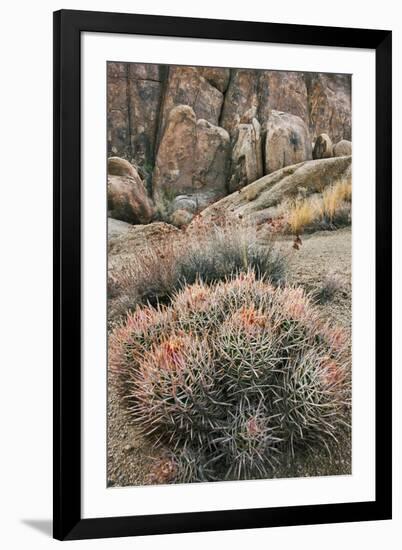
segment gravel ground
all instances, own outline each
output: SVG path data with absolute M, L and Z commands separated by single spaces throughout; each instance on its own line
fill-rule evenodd
M 288 283 L 302 285 L 307 291 L 315 292 L 321 288 L 328 274 L 336 274 L 340 284 L 333 298 L 320 306 L 328 317 L 350 330 L 351 324 L 351 228 L 345 228 L 337 231 L 322 231 L 303 237 L 303 241 L 298 251 L 292 248 L 292 239 L 283 239 L 281 246 L 288 257 L 289 268 L 288 273 Z M 138 429 L 131 424 L 120 404 L 115 388 L 110 384 L 108 399 L 108 486 L 119 486 L 142 485 L 151 483 L 150 473 L 154 461 L 163 460 L 163 451 L 153 448 L 151 444 L 139 434 Z M 276 472 L 275 477 L 285 477 L 351 474 L 351 447 L 350 432 L 344 433 L 340 447 L 334 449 L 330 460 L 326 454 L 319 456 L 306 456 L 299 463 L 294 463 L 285 470 Z
M 161 451 L 152 447 L 146 438 L 142 437 L 135 425 L 131 423 L 124 410 L 120 405 L 118 395 L 115 387 L 111 384 L 109 387 L 108 398 L 108 445 L 107 480 L 108 486 L 121 486 L 144 485 L 151 483 L 149 478 L 150 470 L 154 460 L 162 457 Z
M 350 329 L 351 325 L 351 227 L 334 231 L 322 231 L 303 237 L 302 244 L 298 250 L 291 249 L 289 256 L 289 270 L 288 279 L 290 283 L 302 285 L 308 291 L 314 292 L 320 288 L 328 275 L 335 275 L 340 280 L 340 287 L 332 299 L 321 307 L 338 323 Z

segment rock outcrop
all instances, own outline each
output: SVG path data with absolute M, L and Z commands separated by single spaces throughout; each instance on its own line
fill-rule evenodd
M 247 69 L 236 69 L 111 62 L 108 65 L 108 152 L 110 157 L 121 157 L 135 166 L 145 185 L 148 197 L 154 197 L 160 215 L 167 220 L 177 211 L 182 210 L 174 217 L 181 222 L 232 191 L 242 188 L 263 175 L 304 160 L 349 155 L 351 150 L 344 142 L 351 140 L 351 75 Z M 125 172 L 121 163 L 113 176 L 137 177 Z M 336 149 L 332 153 L 332 143 L 337 143 Z M 311 151 L 311 143 L 315 141 L 315 149 Z
M 133 175 L 108 175 L 107 194 L 109 215 L 113 218 L 134 224 L 147 224 L 152 220 L 155 214 L 155 209 L 151 200 L 148 196 L 144 184 L 133 167 Z
M 108 236 L 108 245 L 112 241 L 121 237 L 128 233 L 134 226 L 130 223 L 115 219 L 109 217 L 107 226 Z
M 178 228 L 182 228 L 187 226 L 192 220 L 193 219 L 193 215 L 190 211 L 182 209 L 176 209 L 172 214 L 170 218 L 171 224 L 176 227 Z
M 265 154 L 265 173 L 268 174 L 286 166 L 295 164 L 312 158 L 312 152 L 310 136 L 306 123 L 299 117 L 291 114 L 272 110 L 266 123 Z
M 245 69 L 233 69 L 231 72 L 231 77 L 225 96 L 220 123 L 228 132 L 232 139 L 235 136 L 237 128 L 240 123 L 250 123 L 252 119 L 257 113 L 258 101 L 258 91 L 259 75 L 257 70 Z M 245 119 L 243 118 L 246 113 L 247 115 Z
M 238 125 L 243 122 L 249 123 L 251 121 L 243 118 L 256 117 L 262 126 L 267 123 L 271 110 L 283 111 L 300 117 L 309 126 L 309 115 L 307 89 L 306 81 L 304 73 L 293 72 L 246 69 L 233 69 L 229 85 L 225 95 L 221 121 L 222 126 L 226 128 L 232 138 Z
M 213 86 L 223 93 L 225 92 L 228 86 L 230 78 L 230 69 L 226 68 L 203 67 L 199 67 L 198 70 L 203 77 Z
M 329 136 L 325 133 L 319 135 L 316 140 L 314 146 L 312 155 L 314 160 L 319 159 L 329 158 L 333 156 L 333 145 L 331 140 Z
M 146 174 L 151 171 L 154 163 L 156 135 L 159 122 L 159 114 L 163 82 L 166 70 L 164 66 L 149 64 L 123 63 L 108 63 L 108 148 L 109 154 L 116 155 L 123 157 L 141 167 Z
M 307 89 L 304 73 L 299 72 L 277 71 L 261 71 L 259 77 L 259 84 L 258 89 L 259 95 L 258 104 L 258 117 L 262 125 L 267 122 L 271 110 L 282 111 L 299 117 L 309 126 L 309 119 Z
M 126 224 L 112 218 L 108 218 L 108 245 L 113 254 L 110 258 L 111 262 L 119 255 L 127 257 L 131 254 L 137 254 L 147 247 L 159 245 L 164 241 L 180 234 L 180 231 L 172 225 L 161 222 L 155 222 L 144 225 L 134 225 Z
M 107 165 L 109 175 L 118 176 L 129 176 L 134 178 L 138 178 L 138 173 L 132 164 L 126 160 L 122 158 L 118 157 L 109 157 L 108 160 L 108 167 Z
M 180 105 L 185 105 L 192 108 L 197 119 L 204 119 L 214 125 L 218 125 L 223 101 L 223 93 L 210 82 L 212 81 L 216 83 L 219 75 L 219 69 L 214 69 L 214 72 L 209 74 L 209 81 L 206 77 L 207 73 L 202 68 L 182 66 L 169 66 L 168 73 L 163 100 L 161 108 L 160 121 L 160 137 L 163 135 L 171 110 Z M 219 82 L 223 87 L 225 82 Z M 224 73 L 222 77 L 224 80 Z
M 107 68 L 107 129 L 108 155 L 117 155 L 126 159 L 132 160 L 130 140 L 131 140 L 131 135 L 129 123 L 128 79 L 128 63 L 108 63 Z
M 262 177 L 263 173 L 262 142 L 261 127 L 257 119 L 253 118 L 251 124 L 239 124 L 238 128 L 237 137 L 232 151 L 231 168 L 231 176 L 228 187 L 230 193 L 245 186 Z
M 308 161 L 283 168 L 271 174 L 265 176 L 245 187 L 239 192 L 235 192 L 204 210 L 201 214 L 202 219 L 211 221 L 225 218 L 228 213 L 232 216 L 238 216 L 245 220 L 249 219 L 257 223 L 261 223 L 276 215 L 276 208 L 283 200 L 298 196 L 302 191 L 304 197 L 314 193 L 320 193 L 328 186 L 340 180 L 347 180 L 351 178 L 351 156 Z
M 156 206 L 163 216 L 169 219 L 175 210 L 182 209 L 191 210 L 197 212 L 226 195 L 226 179 L 228 168 L 230 143 L 228 133 L 222 128 L 214 125 L 203 119 L 197 120 L 194 110 L 190 106 L 181 105 L 171 110 L 159 147 L 154 171 L 153 184 L 153 195 Z M 177 199 L 182 196 L 187 202 L 187 207 L 180 203 Z
M 332 142 L 337 142 L 343 139 L 351 140 L 351 80 L 350 75 L 342 74 L 306 73 L 306 80 L 308 95 L 308 106 L 310 115 L 310 130 L 313 142 L 322 133 L 328 134 Z
M 352 144 L 350 141 L 346 140 L 342 140 L 333 146 L 333 156 L 336 157 L 344 156 L 348 156 L 352 154 Z
M 136 165 L 143 167 L 145 172 L 150 172 L 154 163 L 156 138 L 159 121 L 159 112 L 162 90 L 162 85 L 164 78 L 166 69 L 162 66 L 149 64 L 137 64 L 133 63 L 128 65 L 128 89 L 130 125 L 130 142 L 132 154 L 132 158 Z

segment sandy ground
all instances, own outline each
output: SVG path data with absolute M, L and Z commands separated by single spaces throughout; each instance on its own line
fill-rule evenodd
M 155 449 L 146 439 L 139 434 L 136 426 L 131 423 L 119 403 L 116 390 L 113 386 L 109 387 L 108 398 L 108 447 L 107 480 L 108 486 L 121 486 L 144 485 L 150 483 L 148 478 L 153 460 L 159 458 L 161 454 L 159 449 Z
M 281 244 L 289 262 L 288 279 L 289 283 L 301 285 L 307 290 L 313 292 L 317 290 L 322 282 L 329 273 L 335 273 L 342 283 L 333 299 L 321 306 L 324 314 L 349 330 L 351 325 L 351 228 L 345 228 L 336 231 L 328 232 L 324 231 L 305 236 L 299 250 L 292 249 L 292 239 L 284 239 Z M 153 460 L 161 457 L 161 451 L 152 447 L 149 442 L 140 435 L 136 427 L 132 425 L 119 404 L 115 389 L 111 385 L 108 398 L 108 486 L 143 485 L 149 483 L 149 474 Z M 285 472 L 277 472 L 276 477 L 283 477 L 344 474 L 351 473 L 351 455 L 350 434 L 345 434 L 340 449 L 336 450 L 329 461 L 327 456 L 298 464 L 294 464 Z
M 298 250 L 291 249 L 289 256 L 289 268 L 288 278 L 290 283 L 302 285 L 308 291 L 314 291 L 319 288 L 326 276 L 332 273 L 340 277 L 341 287 L 332 300 L 322 307 L 341 325 L 350 328 L 351 322 L 351 227 L 333 231 L 322 231 L 303 237 L 302 244 Z

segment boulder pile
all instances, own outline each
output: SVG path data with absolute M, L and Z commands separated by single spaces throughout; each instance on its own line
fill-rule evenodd
M 351 83 L 349 75 L 320 74 L 246 69 L 174 66 L 109 62 L 108 67 L 108 208 L 111 217 L 133 224 L 145 224 L 155 220 L 164 220 L 181 227 L 188 225 L 196 215 L 227 196 L 290 166 L 337 157 L 351 157 Z

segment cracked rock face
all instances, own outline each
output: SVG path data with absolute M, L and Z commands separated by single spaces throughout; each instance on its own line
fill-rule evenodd
M 307 125 L 300 117 L 287 113 L 276 111 L 271 111 L 266 127 L 265 164 L 265 173 L 268 174 L 287 166 L 295 164 L 312 159 L 312 151 L 310 135 Z
M 221 124 L 228 132 L 232 139 L 235 136 L 237 128 L 240 123 L 249 123 L 256 114 L 258 105 L 258 93 L 259 71 L 250 69 L 233 69 L 228 87 L 226 91 L 221 118 Z
M 329 136 L 332 142 L 337 142 L 343 139 L 351 140 L 351 80 L 350 75 L 313 73 L 306 73 L 306 79 L 308 94 L 308 104 L 310 116 L 310 131 L 313 142 L 319 134 L 325 133 Z
M 154 162 L 156 138 L 159 120 L 158 115 L 162 94 L 162 84 L 165 69 L 156 65 L 146 65 L 130 64 L 128 70 L 128 96 L 129 104 L 130 140 L 133 162 L 138 166 L 146 166 L 150 171 Z
M 262 71 L 259 77 L 259 103 L 258 116 L 262 125 L 267 122 L 271 110 L 282 111 L 300 117 L 308 126 L 309 122 L 307 88 L 304 73 L 296 72 L 268 71 Z
M 108 63 L 108 154 L 125 158 L 135 165 L 151 169 L 154 162 L 156 137 L 159 119 L 159 111 L 165 70 L 163 66 L 148 64 L 122 63 Z
M 230 78 L 230 69 L 226 68 L 203 67 L 198 69 L 201 75 L 213 86 L 223 93 L 225 92 L 228 86 Z
M 197 120 L 194 110 L 190 106 L 181 105 L 171 110 L 159 147 L 154 171 L 153 184 L 153 194 L 155 203 L 159 211 L 169 218 L 175 210 L 184 209 L 185 202 L 178 200 L 180 196 L 186 196 L 187 204 L 191 203 L 189 210 L 194 213 L 226 195 L 226 177 L 228 168 L 230 141 L 227 132 L 222 128 L 216 126 L 203 119 Z
M 195 67 L 169 66 L 168 73 L 161 111 L 161 134 L 163 134 L 172 109 L 180 105 L 186 105 L 192 108 L 197 119 L 204 119 L 213 124 L 218 126 L 223 100 L 223 93 L 211 83 L 211 77 L 213 82 L 217 82 L 211 74 L 209 81 L 205 76 L 207 73 L 201 69 Z
M 108 155 L 123 157 L 128 160 L 131 159 L 128 97 L 127 63 L 108 63 L 108 87 L 107 91 L 108 133 L 107 137 L 108 145 Z

